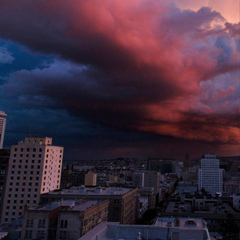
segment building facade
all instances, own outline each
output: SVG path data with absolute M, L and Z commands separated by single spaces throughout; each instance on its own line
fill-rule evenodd
M 85 186 L 96 186 L 97 176 L 97 174 L 91 171 L 89 171 L 89 172 L 85 174 L 85 178 L 84 183 Z
M 137 210 L 137 198 L 138 190 L 137 188 L 133 189 L 129 188 L 117 188 L 111 187 L 107 188 L 103 187 L 89 188 L 82 186 L 79 187 L 72 187 L 71 189 L 67 189 L 60 191 L 55 191 L 51 192 L 41 195 L 41 203 L 44 204 L 49 203 L 54 201 L 58 201 L 62 199 L 67 200 L 72 199 L 76 200 L 83 199 L 96 200 L 94 199 L 104 200 L 109 199 L 108 217 L 108 221 L 119 222 L 122 224 L 133 224 L 136 222 Z
M 144 174 L 144 187 L 153 187 L 156 194 L 157 193 L 159 192 L 160 182 L 160 172 L 152 171 L 146 171 Z
M 132 183 L 134 187 L 143 187 L 144 185 L 144 173 L 142 172 L 135 172 L 134 174 L 133 172 L 132 179 Z
M 55 202 L 41 207 L 25 209 L 23 226 L 22 230 L 21 239 L 24 240 L 40 239 L 45 240 L 52 240 L 56 239 L 63 240 L 75 240 L 87 233 L 90 230 L 103 221 L 107 221 L 108 211 L 108 200 L 100 201 L 96 200 L 90 201 L 83 201 L 78 202 L 74 201 L 65 201 Z
M 0 149 L 0 216 L 1 218 L 2 208 L 4 206 L 2 206 L 4 194 L 5 189 L 6 185 L 6 181 L 8 168 L 10 155 L 10 150 L 8 149 Z
M 209 154 L 205 154 L 201 160 L 201 168 L 199 169 L 198 176 L 198 184 L 199 190 L 203 189 L 213 195 L 215 195 L 217 191 L 218 192 L 222 193 L 223 191 L 223 170 L 219 168 L 219 159 L 217 159 L 216 155 Z
M 4 135 L 5 133 L 6 119 L 7 116 L 5 112 L 1 111 L 0 112 L 0 149 L 4 148 L 3 147 Z
M 52 138 L 45 137 L 43 138 L 26 137 L 24 141 L 17 142 L 19 143 L 11 147 L 11 152 L 9 161 L 9 165 L 6 182 L 7 187 L 4 194 L 3 207 L 1 218 L 1 223 L 5 222 L 9 222 L 16 218 L 22 216 L 24 207 L 26 204 L 30 207 L 37 206 L 40 199 L 40 194 L 46 193 L 60 188 L 61 171 L 62 167 L 63 151 L 63 147 L 53 146 L 52 143 Z

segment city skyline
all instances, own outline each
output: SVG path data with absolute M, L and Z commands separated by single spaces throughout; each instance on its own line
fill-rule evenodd
M 152 156 L 182 158 L 187 153 L 194 158 L 206 153 L 214 153 L 221 156 L 229 156 L 240 155 L 239 102 L 240 85 L 239 80 L 239 53 L 240 47 L 239 24 L 239 6 L 234 0 L 230 0 L 227 5 L 224 0 L 202 1 L 177 0 L 171 1 L 147 1 L 143 0 L 125 1 L 74 1 L 60 2 L 55 0 L 31 2 L 26 0 L 20 5 L 17 0 L 0 2 L 0 110 L 6 112 L 7 118 L 4 146 L 9 147 L 28 136 L 49 136 L 54 138 L 54 144 L 65 146 L 65 159 L 74 160 L 125 157 L 148 157 Z

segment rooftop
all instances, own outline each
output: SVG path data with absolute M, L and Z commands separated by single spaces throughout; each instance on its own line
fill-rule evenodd
M 78 187 L 73 187 L 69 189 L 65 189 L 60 191 L 53 191 L 46 194 L 52 194 L 57 195 L 61 194 L 62 195 L 97 195 L 95 196 L 104 195 L 124 195 L 134 189 L 130 188 L 118 188 L 112 187 L 104 188 L 106 187 L 101 188 L 101 187 L 92 188 L 82 186 Z
M 101 201 L 96 200 L 92 200 L 81 202 L 76 201 L 72 200 L 61 200 L 63 201 L 55 202 L 54 202 L 50 204 L 36 208 L 31 208 L 28 210 L 35 210 L 46 211 L 53 210 L 60 207 L 61 208 L 67 209 L 73 211 L 84 211 L 98 204 Z
M 105 222 L 100 224 L 86 234 L 86 235 L 78 240 L 96 240 L 94 239 L 103 240 L 112 240 L 118 239 L 127 240 L 141 240 L 139 239 L 159 240 L 172 239 L 185 240 L 187 235 L 188 239 L 211 240 L 205 221 L 199 218 L 198 219 L 180 218 L 182 219 L 166 218 L 162 218 L 157 221 L 156 225 L 120 225 L 117 223 Z M 170 227 L 169 222 L 175 222 L 176 220 L 180 222 L 178 227 L 173 224 Z

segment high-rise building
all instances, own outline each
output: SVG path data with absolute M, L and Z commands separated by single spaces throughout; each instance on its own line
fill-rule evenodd
M 6 116 L 8 116 L 4 113 L 6 112 L 0 111 L 0 149 L 2 149 L 3 145 L 5 131 L 6 121 Z
M 223 170 L 219 168 L 219 159 L 217 159 L 216 155 L 209 154 L 205 154 L 201 160 L 201 168 L 199 169 L 198 176 L 198 181 L 199 191 L 203 188 L 208 192 L 213 195 L 215 195 L 217 191 L 218 192 L 222 192 L 223 188 Z
M 6 184 L 9 187 L 5 189 L 3 204 L 3 209 L 1 217 L 1 223 L 5 222 L 9 222 L 16 218 L 22 216 L 24 208 L 26 204 L 30 207 L 38 206 L 40 195 L 60 188 L 61 171 L 63 155 L 63 147 L 56 146 L 52 146 L 52 138 L 44 137 L 45 138 L 35 137 L 26 137 L 25 141 L 21 141 L 16 145 L 12 146 L 10 156 Z

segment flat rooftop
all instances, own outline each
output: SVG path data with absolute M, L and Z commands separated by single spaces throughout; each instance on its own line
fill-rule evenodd
M 124 195 L 134 189 L 130 188 L 116 188 L 112 187 L 106 188 L 97 188 L 79 187 L 72 187 L 72 188 L 59 191 L 52 191 L 48 193 L 44 194 L 46 195 L 50 194 L 57 195 L 97 195 L 95 196 L 104 195 Z
M 175 224 L 168 228 L 167 224 L 170 220 L 174 222 L 175 219 L 165 218 L 160 221 L 158 225 L 119 225 L 118 223 L 104 222 L 98 225 L 78 240 L 114 240 L 118 239 L 127 240 L 146 239 L 153 240 L 157 240 L 176 239 L 186 239 L 187 235 L 189 239 L 194 239 L 209 240 L 211 239 L 207 228 L 205 222 L 201 219 L 190 219 L 186 218 L 184 219 L 180 219 L 180 226 L 175 228 Z M 185 236 L 184 238 L 181 236 Z
M 54 202 L 52 203 L 41 207 L 35 208 L 31 208 L 28 210 L 38 210 L 42 211 L 43 210 L 47 211 L 55 209 L 60 207 L 61 208 L 67 208 L 68 210 L 75 211 L 84 211 L 98 204 L 103 201 L 93 200 L 92 200 L 81 202 L 79 202 L 71 200 L 62 200 L 64 201 Z
M 209 210 L 195 210 L 194 213 L 212 213 L 221 214 L 232 213 L 232 214 L 236 212 L 228 203 L 223 203 L 219 205 L 216 204 L 218 203 L 211 202 L 207 202 L 206 205 L 208 209 Z M 174 212 L 179 213 L 191 213 L 191 202 L 186 201 L 183 203 L 171 201 L 168 204 L 166 209 L 165 212 L 168 213 Z

